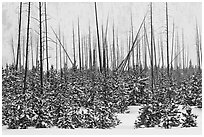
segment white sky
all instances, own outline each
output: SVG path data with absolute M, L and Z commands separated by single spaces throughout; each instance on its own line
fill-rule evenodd
M 82 3 L 72 3 L 68 2 L 66 3 L 48 3 L 47 7 L 48 11 L 48 15 L 50 19 L 48 22 L 49 36 L 54 39 L 54 36 L 52 32 L 51 27 L 52 27 L 56 30 L 58 30 L 59 23 L 60 25 L 62 34 L 64 34 L 67 47 L 69 48 L 68 53 L 73 60 L 72 41 L 72 24 L 74 24 L 75 30 L 75 35 L 77 32 L 77 19 L 79 16 L 80 23 L 81 35 L 88 34 L 88 27 L 90 22 L 91 29 L 91 33 L 95 35 L 95 22 L 94 3 L 90 3 L 86 2 Z M 130 14 L 132 10 L 133 16 L 134 33 L 136 33 L 143 18 L 146 12 L 149 11 L 149 3 L 136 3 L 131 2 L 129 3 L 123 2 L 121 3 L 97 3 L 99 23 L 100 30 L 101 32 L 101 25 L 106 25 L 106 19 L 109 13 L 109 30 L 108 35 L 109 43 L 112 43 L 112 25 L 114 19 L 115 26 L 118 31 L 119 37 L 119 41 L 126 44 L 127 34 L 130 29 Z M 196 33 L 195 28 L 196 20 L 201 31 L 202 24 L 202 3 L 168 3 L 169 19 L 169 39 L 171 40 L 172 27 L 173 19 L 178 32 L 181 45 L 181 38 L 182 28 L 184 32 L 185 47 L 189 46 L 189 52 L 190 56 L 189 59 L 191 59 L 194 65 L 198 62 L 196 60 L 195 35 Z M 13 37 L 14 41 L 15 53 L 16 55 L 17 43 L 17 39 L 19 3 L 2 3 L 2 64 L 4 67 L 6 63 L 11 63 L 13 60 L 11 46 L 11 38 Z M 165 33 L 165 3 L 153 3 L 153 24 L 155 32 L 156 39 L 158 38 L 160 33 Z M 25 3 L 23 6 L 23 25 L 22 23 L 23 30 L 22 34 L 26 34 L 25 30 L 27 25 L 27 6 Z M 50 50 L 50 60 L 53 65 L 55 65 L 55 44 L 49 42 Z M 32 3 L 31 9 L 31 13 L 32 17 L 38 18 L 38 3 Z M 36 34 L 33 30 L 38 31 L 37 27 L 37 21 L 31 18 L 31 30 L 36 38 Z M 150 22 L 148 17 L 146 23 Z M 166 50 L 165 45 L 164 49 Z M 165 36 L 163 39 L 165 40 Z M 171 46 L 171 42 L 169 43 Z M 35 54 L 35 48 L 34 51 Z

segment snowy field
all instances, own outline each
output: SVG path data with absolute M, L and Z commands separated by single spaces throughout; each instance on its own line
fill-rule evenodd
M 117 134 L 124 135 L 132 135 L 136 134 L 145 135 L 192 135 L 201 135 L 202 133 L 202 109 L 197 108 L 193 108 L 193 113 L 197 115 L 198 115 L 197 121 L 198 123 L 198 127 L 186 128 L 180 128 L 164 129 L 157 127 L 159 128 L 142 128 L 134 129 L 134 122 L 138 115 L 139 106 L 130 106 L 128 111 L 130 112 L 128 113 L 122 114 L 118 114 L 118 118 L 120 119 L 122 123 L 114 128 L 110 129 L 60 129 L 56 127 L 51 128 L 39 129 L 34 128 L 22 129 L 7 129 L 7 127 L 3 126 L 2 129 L 2 134 L 5 135 L 71 135 L 94 135 L 119 135 Z

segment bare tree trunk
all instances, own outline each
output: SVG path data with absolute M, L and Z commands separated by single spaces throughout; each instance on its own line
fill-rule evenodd
M 19 61 L 20 56 L 19 57 L 20 53 L 20 46 L 21 32 L 21 22 L 22 8 L 22 2 L 20 2 L 20 6 L 19 15 L 19 22 L 18 35 L 18 45 L 17 50 L 16 63 L 16 71 L 18 68 L 18 60 L 20 63 L 21 61 Z M 21 69 L 21 62 L 20 65 L 19 65 Z
M 95 71 L 97 66 L 96 65 L 96 59 L 97 61 L 96 57 L 97 59 L 96 52 L 96 44 L 94 40 L 93 38 L 93 48 L 94 46 L 93 51 L 93 67 Z
M 153 31 L 152 18 L 152 2 L 150 5 L 150 13 L 151 27 L 151 90 L 153 94 L 153 88 L 154 84 L 153 86 L 154 82 L 154 71 L 153 66 L 154 68 L 153 60 L 153 56 L 154 58 L 153 53 Z
M 60 56 L 59 54 L 60 58 L 59 56 L 60 60 L 60 67 L 61 79 L 62 77 L 62 53 L 61 46 L 59 46 L 59 52 Z M 59 39 L 61 42 L 61 30 L 59 25 Z
M 56 72 L 58 68 L 58 52 L 57 41 L 57 37 L 56 40 Z
M 15 65 L 15 54 L 14 50 L 13 37 L 12 37 L 11 41 L 11 45 L 13 58 L 13 65 Z
M 100 42 L 99 32 L 98 23 L 97 13 L 97 9 L 96 2 L 95 3 L 95 10 L 96 24 L 97 33 L 98 47 L 99 59 L 99 63 L 100 67 L 99 65 L 100 71 L 101 73 L 102 71 L 102 62 L 101 55 Z
M 184 33 L 182 28 L 182 41 L 183 53 L 183 72 L 185 68 L 185 61 L 184 52 L 185 54 L 184 45 Z
M 176 34 L 176 38 L 175 41 L 176 39 L 175 50 L 174 54 L 175 62 L 175 66 L 174 66 L 177 70 L 178 68 L 178 57 L 176 57 L 176 56 L 178 52 L 178 30 Z
M 119 44 L 118 31 L 117 32 L 117 45 L 116 43 L 117 47 L 117 68 L 119 65 Z
M 40 33 L 39 31 L 40 35 L 40 76 L 41 90 L 41 94 L 43 94 L 43 56 L 42 58 L 43 50 L 42 52 L 43 48 L 42 45 L 43 47 L 42 43 L 43 45 L 42 40 L 42 23 L 41 14 L 42 16 L 41 9 L 41 2 L 39 2 L 39 16 L 40 20 L 39 18 L 40 22 Z
M 74 66 L 71 67 L 76 68 L 76 54 L 75 51 L 76 53 L 75 48 L 75 38 L 74 34 L 75 36 L 74 31 L 74 25 L 73 28 L 73 46 L 74 58 Z
M 65 52 L 63 50 L 63 60 L 64 70 L 65 68 Z M 64 36 L 64 35 L 63 33 L 62 42 L 63 44 L 65 48 L 66 48 Z
M 154 48 L 153 46 L 154 50 L 154 59 L 155 61 L 154 62 L 155 66 L 154 64 L 156 73 L 156 79 L 158 75 L 157 64 L 157 59 L 156 55 L 157 57 L 156 52 L 155 38 L 154 33 L 153 34 L 153 44 Z
M 28 18 L 27 31 L 27 35 L 26 50 L 26 57 L 25 66 L 25 70 L 24 83 L 23 94 L 25 94 L 26 86 L 27 71 L 28 67 L 28 53 L 29 39 L 29 33 L 30 19 L 30 3 L 29 1 L 28 8 Z
M 201 64 L 200 64 L 202 67 L 202 41 L 201 30 L 200 32 L 200 38 L 199 42 L 200 50 L 200 60 Z
M 164 59 L 163 46 L 163 41 L 162 34 L 160 40 L 161 51 L 162 63 L 162 68 L 164 68 Z
M 86 51 L 85 56 L 85 65 L 86 71 L 88 68 L 88 57 L 89 59 L 88 48 L 89 48 L 88 45 L 88 40 L 86 35 L 85 40 L 85 53 Z
M 145 71 L 146 71 L 148 67 L 147 66 L 147 50 L 146 46 L 147 46 L 146 42 L 146 38 L 145 35 L 146 37 L 145 33 L 146 35 L 145 30 L 146 32 L 145 27 L 145 22 L 144 25 L 144 65 Z
M 112 46 L 113 50 L 113 70 L 115 70 L 116 66 L 116 62 L 115 49 L 115 36 L 114 32 L 115 34 L 114 26 L 114 22 L 113 24 L 113 48 Z
M 200 46 L 199 41 L 199 35 L 197 23 L 196 21 L 196 43 L 197 57 L 197 62 L 199 63 L 197 63 L 199 71 L 201 69 L 200 60 L 200 53 L 199 49 L 200 51 L 199 44 Z
M 131 34 L 132 41 L 131 39 L 132 43 L 133 46 L 134 38 L 134 30 L 133 25 L 132 14 L 132 10 L 131 12 L 131 32 L 132 36 Z M 132 54 L 132 61 L 133 71 L 135 68 L 135 64 L 134 57 L 135 59 L 134 51 L 133 49 Z M 136 52 L 136 54 L 137 54 L 137 53 Z
M 79 48 L 78 46 L 79 50 L 79 67 L 80 71 L 82 67 L 81 60 L 81 52 L 80 41 L 81 41 L 80 37 L 80 33 L 79 22 L 79 17 L 78 19 L 78 44 Z
M 24 69 L 24 65 L 25 53 L 25 37 L 23 35 L 23 47 L 22 51 L 23 49 L 22 60 L 23 64 L 22 62 L 22 65 Z
M 103 25 L 102 26 L 102 38 L 103 52 L 103 69 L 106 73 L 106 59 L 105 46 L 105 38 L 104 34 Z
M 172 61 L 171 66 L 172 71 L 173 69 L 173 56 L 174 44 L 174 24 L 173 22 L 173 26 L 172 37 L 172 47 L 171 60 Z
M 46 37 L 45 35 L 46 47 L 46 54 L 47 68 L 47 79 L 49 76 L 49 58 L 48 49 L 48 45 L 47 32 L 48 34 L 47 29 L 47 15 L 46 2 L 44 2 L 45 6 L 44 5 L 45 9 L 44 8 L 45 12 L 45 33 Z
M 82 52 L 81 57 L 81 61 L 82 65 L 81 63 L 82 69 L 83 71 L 84 69 L 84 37 L 82 35 L 81 44 L 81 54 Z
M 127 42 L 128 48 L 128 52 L 130 52 L 130 37 L 128 32 Z M 128 60 L 128 72 L 130 69 L 130 57 Z
M 34 63 L 33 50 L 33 38 L 31 34 L 30 41 L 31 49 L 31 53 L 32 65 L 32 69 L 34 65 Z
M 169 47 L 168 34 L 168 6 L 166 1 L 166 21 L 167 35 L 167 72 L 169 78 Z
M 36 67 L 37 69 L 39 64 L 38 59 L 38 49 L 39 45 L 37 44 L 39 44 L 39 40 L 37 36 L 36 41 Z
M 157 46 L 158 52 L 158 66 L 157 64 L 158 68 L 160 68 L 161 55 L 160 54 L 160 45 L 159 36 L 158 38 Z
M 91 41 L 91 35 L 90 24 L 89 27 L 89 69 L 92 70 L 92 54 Z
M 105 44 L 106 48 L 105 46 L 106 50 L 106 60 L 107 68 L 106 68 L 108 71 L 109 67 L 109 61 L 108 48 L 107 35 L 108 29 L 108 25 L 109 15 L 107 18 L 106 24 L 105 37 Z

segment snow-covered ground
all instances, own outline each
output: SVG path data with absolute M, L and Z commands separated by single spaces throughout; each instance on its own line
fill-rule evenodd
M 198 115 L 197 121 L 198 123 L 198 127 L 188 128 L 180 128 L 164 129 L 157 127 L 159 128 L 144 128 L 134 129 L 134 123 L 137 118 L 138 114 L 139 107 L 137 106 L 130 106 L 129 109 L 129 113 L 122 114 L 118 114 L 118 118 L 120 119 L 122 123 L 114 128 L 110 129 L 60 129 L 56 127 L 43 129 L 30 128 L 28 129 L 7 129 L 4 125 L 2 128 L 2 134 L 5 135 L 67 135 L 71 134 L 78 135 L 94 135 L 92 134 L 99 135 L 119 135 L 117 134 L 124 135 L 132 135 L 136 134 L 145 135 L 191 135 L 201 135 L 202 133 L 202 109 L 197 108 L 193 108 L 193 113 L 197 115 Z

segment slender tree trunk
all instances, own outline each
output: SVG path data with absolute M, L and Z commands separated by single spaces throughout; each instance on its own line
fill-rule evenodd
M 171 60 L 171 68 L 173 71 L 173 57 L 174 43 L 174 24 L 173 22 L 173 26 L 172 37 L 172 47 Z
M 115 70 L 116 66 L 116 62 L 115 49 L 115 36 L 114 23 L 113 24 L 113 48 L 112 46 L 113 50 L 113 70 Z
M 153 56 L 154 58 L 153 53 L 153 31 L 152 18 L 152 2 L 150 5 L 150 13 L 151 27 L 151 90 L 153 94 L 153 90 L 154 78 L 154 71 L 153 66 L 154 68 L 153 60 Z
M 106 60 L 107 68 L 106 68 L 108 71 L 109 67 L 109 62 L 108 49 L 107 35 L 108 29 L 108 24 L 109 16 L 107 17 L 106 26 L 105 35 L 105 39 L 106 53 Z
M 127 37 L 128 35 L 127 39 L 128 51 L 129 53 L 130 51 L 130 37 L 128 32 L 128 34 Z M 128 72 L 130 69 L 130 57 L 128 60 Z
M 161 44 L 160 43 L 161 48 L 161 52 L 162 62 L 162 68 L 164 68 L 164 59 L 163 46 L 163 39 L 161 34 L 160 42 Z
M 60 65 L 60 69 L 61 79 L 62 77 L 62 53 L 61 46 L 59 46 L 59 51 Z M 61 42 L 61 30 L 59 25 L 59 39 Z
M 184 44 L 184 33 L 182 28 L 182 41 L 183 53 L 183 72 L 185 68 L 185 58 L 184 53 L 185 55 Z
M 44 2 L 44 4 L 45 10 L 44 8 L 45 12 L 45 34 L 46 48 L 46 55 L 47 69 L 47 79 L 49 76 L 49 58 L 48 49 L 48 45 L 47 32 L 48 34 L 47 29 L 47 15 L 46 2 Z
M 19 21 L 18 34 L 18 45 L 17 50 L 16 63 L 16 71 L 18 68 L 18 61 L 21 62 L 20 60 L 19 61 L 20 55 L 20 46 L 21 32 L 21 22 L 22 8 L 22 2 L 20 2 L 20 6 L 19 15 Z M 21 63 L 20 63 L 19 67 L 20 66 L 21 69 Z
M 187 54 L 187 60 L 186 58 L 187 69 L 189 67 L 188 63 L 189 59 L 189 44 L 187 47 L 187 52 L 186 50 Z
M 148 67 L 147 66 L 147 49 L 146 45 L 147 46 L 146 42 L 146 38 L 145 35 L 146 37 L 145 33 L 146 35 L 145 30 L 146 32 L 145 26 L 145 22 L 144 25 L 144 65 L 145 71 L 146 71 Z
M 88 47 L 89 49 L 88 44 L 87 35 L 85 38 L 85 68 L 87 71 L 88 67 L 88 57 L 89 59 L 88 52 Z
M 28 18 L 27 31 L 27 35 L 26 50 L 26 57 L 25 66 L 25 70 L 24 83 L 23 94 L 25 94 L 26 86 L 27 71 L 28 67 L 28 53 L 29 39 L 29 33 L 30 19 L 30 3 L 29 1 L 28 8 Z
M 33 50 L 33 38 L 31 34 L 30 41 L 31 49 L 31 53 L 32 65 L 32 69 L 34 65 L 34 63 Z
M 96 44 L 94 40 L 93 38 L 93 47 L 94 45 L 93 52 L 93 67 L 95 71 L 97 66 L 96 65 L 96 59 L 97 61 L 96 57 L 97 59 L 96 52 Z
M 158 75 L 157 64 L 157 57 L 155 56 L 157 56 L 156 52 L 156 48 L 155 39 L 154 32 L 153 34 L 153 44 L 154 48 L 153 46 L 154 50 L 154 59 L 155 61 L 154 62 L 155 66 L 154 64 L 156 73 L 156 79 Z
M 202 43 L 201 30 L 200 32 L 200 38 L 199 42 L 200 50 L 200 60 L 201 64 L 200 64 L 202 67 Z
M 102 72 L 102 62 L 101 55 L 100 42 L 99 32 L 98 23 L 97 13 L 97 9 L 96 2 L 95 3 L 95 10 L 96 24 L 97 33 L 98 47 L 99 61 L 99 66 L 100 64 L 99 69 L 100 67 L 100 72 Z
M 168 6 L 166 1 L 166 21 L 167 35 L 167 72 L 169 78 L 169 47 L 168 34 Z
M 105 38 L 104 34 L 103 25 L 102 26 L 102 38 L 103 52 L 103 69 L 106 73 L 106 59 L 105 46 Z
M 40 33 L 39 31 L 40 35 L 40 76 L 41 90 L 41 94 L 43 94 L 43 59 L 42 54 L 43 56 L 43 50 L 42 52 L 43 48 L 42 45 L 43 47 L 42 38 L 42 23 L 41 14 L 42 16 L 41 9 L 41 2 L 39 2 L 39 16 L 40 20 L 39 18 L 40 22 Z
M 119 64 L 119 44 L 118 31 L 117 32 L 117 42 L 116 40 L 117 44 L 116 42 L 117 48 L 117 65 L 116 65 L 118 68 Z
M 82 64 L 81 65 L 83 71 L 84 69 L 84 37 L 82 35 L 81 44 L 81 62 Z
M 80 40 L 81 42 L 80 36 L 80 32 L 79 21 L 79 17 L 78 19 L 78 44 L 79 48 L 78 46 L 79 50 L 79 67 L 80 71 L 82 67 L 81 60 L 81 53 Z
M 22 63 L 23 69 L 24 67 L 25 63 L 24 65 L 25 53 L 25 37 L 23 35 L 23 47 L 22 51 L 23 49 L 22 59 L 23 65 Z
M 89 27 L 89 69 L 92 70 L 92 53 L 91 40 L 91 35 L 90 24 Z
M 58 52 L 57 41 L 57 37 L 56 39 L 56 72 L 58 69 Z
M 200 46 L 199 41 L 199 35 L 197 23 L 196 21 L 196 43 L 197 57 L 197 62 L 199 63 L 197 63 L 199 71 L 201 69 L 200 64 L 200 53 L 199 49 L 200 51 L 199 44 Z
M 15 65 L 15 54 L 14 50 L 13 37 L 12 37 L 11 41 L 11 45 L 13 58 L 13 65 Z
M 133 25 L 132 12 L 131 13 L 131 32 L 132 36 L 131 34 L 132 41 L 131 39 L 132 42 L 132 46 L 133 45 L 134 39 L 134 30 Z M 135 59 L 134 51 L 133 49 L 132 54 L 132 61 L 133 71 L 135 68 L 135 62 L 134 57 Z
M 39 64 L 38 59 L 38 50 L 39 44 L 38 46 L 39 42 L 39 38 L 37 36 L 36 41 L 36 67 L 37 69 Z
M 65 56 L 65 51 L 63 51 L 63 60 L 64 70 L 65 68 L 65 59 L 66 61 Z M 63 35 L 63 39 L 62 37 L 63 41 L 62 39 L 64 47 L 66 48 L 64 36 L 64 33 Z
M 74 64 L 73 68 L 77 67 L 76 66 L 76 57 L 75 44 L 75 38 L 74 34 L 75 36 L 74 31 L 74 25 L 73 27 L 73 46 L 74 58 Z
M 158 51 L 158 66 L 157 64 L 159 70 L 160 67 L 161 56 L 160 53 L 160 42 L 158 37 L 157 47 Z

